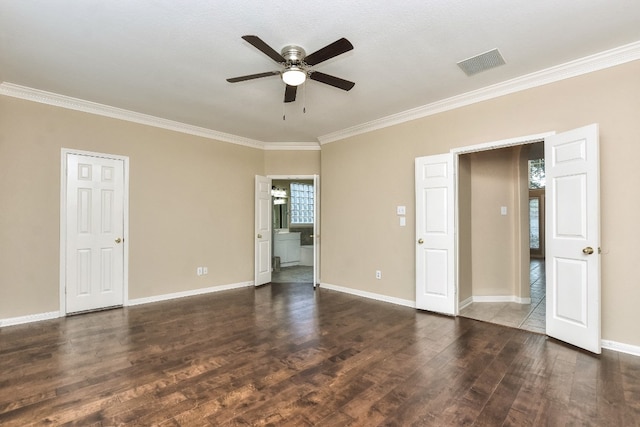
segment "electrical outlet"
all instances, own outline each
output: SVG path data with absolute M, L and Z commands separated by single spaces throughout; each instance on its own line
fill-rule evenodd
M 376 279 L 381 279 L 382 275 L 380 270 L 376 270 Z
M 202 276 L 203 274 L 203 268 L 201 267 L 197 267 L 197 268 L 196 272 L 198 276 Z
M 202 267 L 203 271 L 203 275 L 207 275 L 208 273 L 208 267 L 204 266 L 206 267 Z

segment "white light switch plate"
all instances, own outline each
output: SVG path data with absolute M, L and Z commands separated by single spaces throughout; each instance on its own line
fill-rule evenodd
M 397 215 L 406 215 L 406 206 L 397 206 Z
M 405 225 L 406 227 L 406 217 L 404 216 L 400 216 L 399 222 L 400 226 L 404 227 Z
M 501 209 L 501 215 L 505 216 L 506 214 L 507 216 L 507 208 L 506 206 L 502 206 Z

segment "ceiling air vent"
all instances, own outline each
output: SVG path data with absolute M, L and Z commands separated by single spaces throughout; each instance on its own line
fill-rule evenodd
M 501 55 L 497 48 L 478 55 L 459 62 L 457 64 L 469 77 L 476 74 L 505 64 L 505 60 Z

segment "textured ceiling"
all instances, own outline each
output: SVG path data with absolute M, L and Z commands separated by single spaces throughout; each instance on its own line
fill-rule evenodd
M 640 1 L 625 0 L 502 0 L 446 1 L 404 0 L 308 1 L 123 0 L 1 0 L 0 5 L 0 81 L 21 85 L 265 142 L 316 142 L 322 136 L 640 40 Z M 278 65 L 240 37 L 251 33 L 260 37 L 277 51 L 287 44 L 298 44 L 310 53 L 344 36 L 356 46 L 353 50 L 316 66 L 317 70 L 356 82 L 350 93 L 313 81 L 304 84 L 295 103 L 283 105 L 284 85 L 277 76 L 231 84 L 225 78 L 280 69 Z M 507 64 L 469 77 L 455 63 L 498 47 Z

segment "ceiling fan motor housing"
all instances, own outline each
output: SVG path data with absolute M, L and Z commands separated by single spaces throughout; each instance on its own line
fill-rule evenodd
M 292 45 L 288 45 L 281 50 L 281 54 L 288 64 L 298 64 L 302 63 L 306 55 L 306 53 L 304 49 L 298 46 Z

